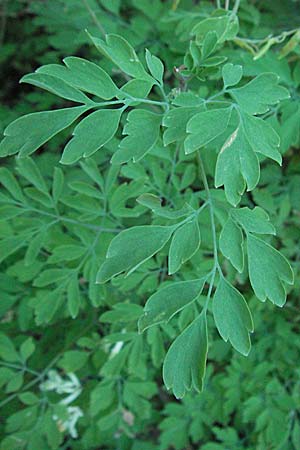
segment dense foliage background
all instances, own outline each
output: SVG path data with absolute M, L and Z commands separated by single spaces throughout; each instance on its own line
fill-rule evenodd
M 106 285 L 95 285 L 96 274 L 112 238 L 123 228 L 151 223 L 151 209 L 135 199 L 150 192 L 163 199 L 164 205 L 180 208 L 185 201 L 203 201 L 204 190 L 194 154 L 186 155 L 177 147 L 157 148 L 139 162 L 117 165 L 109 164 L 122 136 L 118 133 L 104 148 L 91 157 L 68 166 L 60 164 L 62 149 L 72 130 L 67 128 L 29 158 L 8 157 L 1 159 L 0 178 L 0 310 L 1 324 L 0 347 L 0 420 L 1 450 L 94 449 L 134 450 L 169 449 L 233 450 L 300 449 L 300 316 L 299 312 L 300 140 L 300 5 L 299 1 L 261 0 L 229 1 L 149 0 L 2 0 L 0 14 L 0 103 L 0 131 L 22 114 L 67 107 L 72 103 L 28 84 L 18 85 L 19 78 L 45 64 L 58 63 L 66 56 L 80 56 L 100 64 L 119 84 L 128 81 L 127 75 L 98 53 L 85 31 L 101 38 L 106 33 L 116 33 L 128 40 L 143 61 L 145 48 L 162 60 L 165 66 L 164 83 L 169 97 L 190 88 L 205 97 L 221 90 L 220 64 L 227 60 L 242 65 L 246 80 L 265 72 L 274 72 L 290 93 L 290 99 L 272 107 L 265 116 L 280 136 L 281 167 L 272 160 L 261 158 L 261 176 L 258 186 L 243 199 L 243 206 L 259 206 L 267 212 L 278 233 L 271 243 L 284 254 L 293 266 L 296 281 L 289 289 L 288 301 L 282 310 L 269 302 L 262 303 L 253 295 L 246 272 L 237 273 L 227 260 L 222 261 L 227 277 L 244 295 L 253 314 L 255 333 L 251 336 L 252 348 L 248 357 L 242 356 L 221 339 L 210 315 L 208 319 L 209 339 L 208 363 L 203 392 L 191 391 L 180 401 L 165 389 L 162 379 L 162 363 L 170 343 L 193 320 L 197 306 L 188 306 L 169 322 L 138 333 L 137 322 L 150 295 L 170 279 L 166 266 L 166 250 L 161 252 L 128 277 L 119 276 Z M 195 79 L 188 82 L 185 71 L 191 30 L 219 6 L 226 10 L 236 8 L 239 20 L 239 31 L 221 47 L 215 60 L 195 71 Z M 206 212 L 200 218 L 202 241 L 200 251 L 173 277 L 186 280 L 205 273 L 211 268 L 212 250 L 209 216 Z M 202 150 L 205 169 L 210 182 L 214 174 L 216 155 L 209 147 Z M 149 97 L 155 102 L 159 97 L 155 89 Z M 17 204 L 20 214 L 8 208 Z M 223 197 L 214 194 L 221 205 Z M 203 305 L 204 297 L 200 296 L 199 305 Z

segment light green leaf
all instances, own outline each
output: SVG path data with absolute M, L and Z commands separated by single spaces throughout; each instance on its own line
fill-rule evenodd
M 187 132 L 191 134 L 186 139 L 184 143 L 185 153 L 188 154 L 193 152 L 206 145 L 226 130 L 232 113 L 232 109 L 230 106 L 229 108 L 219 109 L 201 112 L 193 116 L 187 123 Z
M 267 157 L 272 159 L 281 164 L 282 160 L 282 157 L 279 151 L 280 139 L 277 133 L 267 121 L 262 119 L 258 117 L 253 117 L 246 113 L 242 113 L 242 122 L 245 134 L 248 141 L 254 151 L 262 154 Z
M 118 96 L 121 100 L 129 96 L 132 97 L 140 99 L 146 98 L 151 90 L 153 85 L 153 83 L 146 80 L 136 79 L 132 79 L 123 85 Z M 131 101 L 131 105 L 133 106 L 138 104 L 141 103 L 137 100 L 138 101 Z
M 139 332 L 143 332 L 148 328 L 163 322 L 168 322 L 176 313 L 180 311 L 188 305 L 195 301 L 203 289 L 206 278 L 202 278 L 198 280 L 183 281 L 172 283 L 154 293 L 147 301 L 144 308 L 144 314 L 140 317 L 138 325 L 139 325 Z
M 292 285 L 294 280 L 293 271 L 288 261 L 281 253 L 259 238 L 248 233 L 247 240 L 249 274 L 251 285 L 258 299 L 264 302 L 267 298 L 274 304 L 281 307 L 285 304 L 286 296 L 285 284 Z
M 177 337 L 168 350 L 163 367 L 163 376 L 164 382 L 167 388 L 172 390 L 176 398 L 182 398 L 186 392 L 193 388 L 200 393 L 202 389 L 205 372 L 206 360 L 208 347 L 207 324 L 205 312 L 203 312 Z
M 196 36 L 196 42 L 201 43 L 205 37 L 206 34 L 211 31 L 215 31 L 218 37 L 218 42 L 222 42 L 233 39 L 236 35 L 238 31 L 238 21 L 237 17 L 229 14 L 225 14 L 217 17 L 209 17 L 199 22 L 195 26 L 192 30 L 191 34 Z
M 122 272 L 127 272 L 127 275 L 131 273 L 139 267 L 144 262 L 150 258 L 160 250 L 167 242 L 170 238 L 173 231 L 174 231 L 174 227 L 154 226 L 138 226 L 127 229 L 123 231 L 112 240 L 108 249 L 106 259 L 102 265 L 97 275 L 97 283 L 104 283 L 114 276 Z
M 165 147 L 171 143 L 185 139 L 187 135 L 186 128 L 188 122 L 198 111 L 204 108 L 196 107 L 181 107 L 172 109 L 164 115 L 162 125 L 167 128 L 164 132 L 163 136 L 163 140 Z
M 58 167 L 55 167 L 54 170 L 53 179 L 52 190 L 52 194 L 55 205 L 56 204 L 60 198 L 63 190 L 64 182 L 64 174 L 62 170 Z
M 256 207 L 252 210 L 247 207 L 236 209 L 231 209 L 231 216 L 239 225 L 243 227 L 246 232 L 252 232 L 260 234 L 276 234 L 275 228 L 270 221 L 268 214 L 260 207 Z
M 37 278 L 34 281 L 34 286 L 39 287 L 44 287 L 49 285 L 53 283 L 59 282 L 63 280 L 68 277 L 70 273 L 70 269 L 62 269 L 56 268 L 58 269 L 47 269 L 39 274 Z
M 25 198 L 19 185 L 14 175 L 10 172 L 8 168 L 4 167 L 0 167 L 0 182 L 9 192 L 16 200 L 22 203 L 26 202 L 25 201 Z
M 200 232 L 197 217 L 195 219 L 185 224 L 176 230 L 172 238 L 169 251 L 168 262 L 168 271 L 169 275 L 173 274 L 178 271 L 181 266 L 195 254 L 198 249 L 200 245 Z
M 56 95 L 66 99 L 80 103 L 86 104 L 90 104 L 90 99 L 84 94 L 79 90 L 71 86 L 61 79 L 54 76 L 42 73 L 34 73 L 23 76 L 19 82 L 23 82 L 28 83 L 46 90 Z
M 70 351 L 65 352 L 62 357 L 58 362 L 58 366 L 64 369 L 67 373 L 74 372 L 75 372 L 80 369 L 85 365 L 86 365 L 88 358 L 88 353 L 87 353 L 83 351 L 74 350 L 70 350 Z
M 74 57 L 68 57 L 63 60 L 65 65 L 51 64 L 40 67 L 37 71 L 38 74 L 46 74 L 62 80 L 66 83 L 73 87 L 97 96 L 105 100 L 109 100 L 117 96 L 119 92 L 119 90 L 107 73 L 96 64 L 82 58 Z
M 11 339 L 4 334 L 5 333 L 0 333 L 0 358 L 4 360 L 5 361 L 12 362 L 16 362 L 20 360 L 20 358 Z
M 290 97 L 289 91 L 285 88 L 278 85 L 279 77 L 273 73 L 263 73 L 258 76 L 240 88 L 236 88 L 229 90 L 230 93 L 244 111 L 250 114 L 261 114 L 265 113 L 270 109 L 270 105 L 274 105 L 285 99 Z
M 132 77 L 141 79 L 152 80 L 152 77 L 149 76 L 146 71 L 133 48 L 123 37 L 113 34 L 107 34 L 106 37 L 106 42 L 101 39 L 94 37 L 90 35 L 91 40 L 99 51 L 105 56 L 110 59 L 123 71 Z
M 89 157 L 112 139 L 118 129 L 119 123 L 123 109 L 106 109 L 100 110 L 94 112 L 82 120 L 75 128 L 73 132 L 73 137 L 66 145 L 60 162 L 64 164 L 71 164 L 77 162 L 82 156 Z
M 222 71 L 222 75 L 225 89 L 231 86 L 238 84 L 241 79 L 243 74 L 243 70 L 242 66 L 238 65 L 234 65 L 230 63 L 228 63 L 223 66 Z
M 58 133 L 72 124 L 78 117 L 90 108 L 86 106 L 78 106 L 76 107 L 50 111 L 32 113 L 21 117 L 12 122 L 5 130 L 4 133 L 6 137 L 0 142 L 0 156 L 4 157 L 12 154 L 19 153 L 20 157 L 24 157 L 31 154 L 48 141 Z
M 143 158 L 153 147 L 158 140 L 162 116 L 143 109 L 137 109 L 130 112 L 127 117 L 127 122 L 123 130 L 123 134 L 128 134 L 122 140 L 117 151 L 113 156 L 111 160 L 113 164 L 120 164 L 127 162 L 131 159 L 136 162 Z
M 148 68 L 152 76 L 161 84 L 163 84 L 163 79 L 164 67 L 162 62 L 159 58 L 154 55 L 152 55 L 148 49 L 146 49 L 145 56 Z
M 69 309 L 70 314 L 73 319 L 77 317 L 79 311 L 80 303 L 80 298 L 79 281 L 77 275 L 78 274 L 74 274 L 68 284 L 67 293 L 68 311 Z
M 32 355 L 35 349 L 35 344 L 33 339 L 31 338 L 33 337 L 29 337 L 21 344 L 20 349 L 20 353 L 21 357 L 24 362 Z
M 219 187 L 224 184 L 226 196 L 229 202 L 235 206 L 238 204 L 247 184 L 249 190 L 253 190 L 259 181 L 260 171 L 259 162 L 256 154 L 252 149 L 246 139 L 241 127 L 238 127 L 231 135 L 221 149 L 217 159 L 215 179 L 215 186 Z
M 229 259 L 233 266 L 241 273 L 242 273 L 244 265 L 243 239 L 243 237 L 241 230 L 231 218 L 229 217 L 227 221 L 224 226 L 220 235 L 220 249 L 224 256 Z
M 250 311 L 244 298 L 236 288 L 234 287 L 222 277 L 219 282 L 213 299 L 213 312 L 214 318 L 218 331 L 225 342 L 229 341 L 236 350 L 246 356 L 249 354 L 251 346 L 249 332 L 253 332 L 253 323 Z
M 218 41 L 218 34 L 215 32 L 217 31 L 209 31 L 205 36 L 202 47 L 202 58 L 205 59 L 213 53 L 216 48 Z
M 48 189 L 45 181 L 37 165 L 32 158 L 25 157 L 17 160 L 17 169 L 20 174 L 24 177 L 41 192 L 42 192 L 48 195 Z
M 23 209 L 16 206 L 4 205 L 6 206 L 0 206 L 0 222 L 8 220 L 13 218 L 24 213 L 24 210 Z

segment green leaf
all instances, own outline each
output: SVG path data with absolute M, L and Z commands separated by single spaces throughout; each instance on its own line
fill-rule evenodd
M 94 112 L 82 120 L 75 128 L 73 132 L 73 137 L 64 148 L 64 151 L 60 162 L 64 164 L 71 164 L 77 162 L 82 156 L 89 157 L 106 144 L 112 139 L 118 129 L 119 123 L 123 109 L 106 109 L 100 110 Z
M 292 285 L 294 280 L 292 268 L 286 258 L 279 252 L 271 246 L 259 238 L 248 233 L 247 240 L 249 274 L 251 285 L 258 299 L 264 302 L 267 298 L 274 304 L 281 307 L 285 304 L 286 296 L 285 284 Z
M 28 391 L 18 395 L 18 397 L 23 404 L 28 405 L 33 405 L 39 402 L 41 400 L 33 393 Z
M 168 262 L 168 271 L 169 275 L 171 275 L 178 271 L 182 264 L 189 260 L 196 252 L 200 245 L 200 232 L 197 217 L 195 219 L 185 224 L 177 229 L 174 234 L 172 238 L 169 251 Z
M 226 14 L 215 17 L 209 17 L 197 23 L 192 30 L 191 34 L 196 36 L 196 42 L 201 43 L 205 37 L 208 32 L 212 31 L 216 32 L 218 38 L 218 42 L 222 43 L 228 40 L 234 39 L 238 31 L 238 20 L 236 16 L 230 15 Z
M 78 274 L 74 274 L 68 284 L 67 293 L 68 311 L 69 309 L 70 314 L 73 319 L 77 317 L 79 311 L 80 303 L 80 298 L 79 281 L 77 275 Z
M 69 85 L 73 87 L 97 96 L 105 100 L 109 100 L 117 96 L 119 92 L 119 90 L 107 73 L 96 64 L 82 58 L 74 57 L 68 57 L 63 60 L 65 66 L 55 64 L 51 64 L 40 67 L 37 71 L 38 74 L 46 74 L 62 80 Z
M 114 401 L 116 393 L 115 382 L 102 382 L 96 386 L 91 393 L 90 402 L 90 413 L 92 417 L 95 417 L 99 412 L 107 409 Z
M 213 302 L 213 313 L 216 326 L 221 336 L 226 343 L 229 340 L 233 347 L 242 354 L 246 356 L 249 354 L 251 346 L 249 332 L 253 332 L 253 323 L 250 311 L 244 298 L 236 288 L 234 287 L 222 277 L 221 277 L 214 295 Z
M 244 131 L 247 139 L 249 143 L 254 151 L 260 153 L 265 156 L 272 159 L 281 164 L 282 160 L 282 157 L 279 151 L 280 142 L 280 138 L 276 132 L 268 122 L 258 117 L 251 116 L 246 113 L 242 113 L 242 122 Z
M 90 99 L 84 94 L 79 90 L 71 86 L 61 79 L 57 78 L 54 76 L 42 73 L 33 73 L 24 76 L 21 78 L 20 83 L 23 82 L 28 83 L 46 90 L 56 95 L 66 99 L 80 103 L 86 104 L 90 104 Z
M 229 259 L 233 266 L 241 273 L 242 273 L 244 265 L 243 239 L 242 233 L 240 229 L 233 220 L 229 217 L 227 221 L 224 226 L 220 235 L 220 249 L 224 256 Z
M 186 392 L 193 388 L 200 393 L 202 389 L 205 370 L 208 346 L 207 327 L 206 314 L 203 312 L 177 337 L 168 350 L 163 367 L 163 376 L 164 382 L 167 388 L 172 390 L 176 398 L 182 398 Z
M 12 362 L 16 362 L 20 360 L 20 358 L 11 339 L 4 334 L 0 332 L 0 357 L 5 361 Z
M 42 192 L 48 195 L 48 189 L 44 179 L 37 165 L 32 158 L 26 157 L 17 160 L 17 168 L 19 173 L 24 177 L 41 192 Z
M 162 116 L 143 109 L 137 109 L 130 112 L 127 117 L 127 122 L 123 130 L 123 134 L 128 134 L 122 140 L 117 151 L 113 156 L 111 160 L 113 164 L 120 164 L 127 162 L 131 159 L 136 162 L 143 158 L 154 146 L 158 140 Z
M 57 203 L 61 196 L 63 190 L 64 184 L 64 175 L 63 171 L 60 168 L 56 167 L 54 169 L 52 191 L 53 200 L 55 204 Z
M 270 110 L 270 105 L 274 105 L 285 99 L 290 97 L 289 91 L 285 88 L 278 85 L 279 77 L 273 73 L 263 73 L 258 76 L 240 88 L 236 88 L 229 90 L 230 93 L 244 111 L 250 114 L 263 114 Z
M 145 54 L 147 65 L 150 72 L 153 77 L 162 85 L 163 83 L 163 79 L 164 67 L 162 61 L 157 57 L 151 54 L 149 50 L 147 49 L 146 48 Z
M 24 210 L 23 209 L 16 206 L 13 206 L 7 205 L 5 206 L 0 206 L 0 222 L 3 221 L 5 221 L 13 218 L 24 213 Z
M 238 84 L 241 79 L 243 74 L 243 70 L 242 66 L 238 65 L 234 65 L 230 63 L 226 63 L 222 68 L 222 75 L 225 89 L 231 86 Z
M 4 167 L 0 167 L 0 182 L 9 192 L 16 200 L 22 203 L 26 200 L 19 185 L 14 175 L 10 172 L 8 168 Z
M 62 269 L 56 268 L 54 269 L 47 269 L 39 274 L 37 278 L 36 278 L 34 282 L 34 286 L 39 287 L 44 287 L 54 283 L 59 282 L 65 279 L 69 276 L 71 270 L 67 269 Z
M 58 366 L 64 369 L 67 373 L 74 372 L 75 372 L 80 369 L 84 366 L 86 365 L 88 358 L 88 353 L 87 353 L 83 351 L 74 350 L 70 350 L 70 351 L 65 352 L 62 357 L 58 362 Z
M 122 37 L 115 34 L 107 34 L 106 37 L 106 42 L 101 39 L 89 35 L 92 41 L 98 50 L 105 56 L 110 59 L 123 71 L 129 75 L 135 78 L 150 80 L 153 79 L 147 73 L 136 53 L 132 46 Z
M 215 186 L 219 187 L 224 184 L 226 197 L 231 204 L 235 206 L 238 204 L 247 184 L 249 190 L 253 190 L 259 181 L 260 171 L 258 157 L 249 144 L 240 126 L 231 135 L 221 149 L 217 159 L 215 179 Z
M 217 31 L 209 31 L 205 36 L 202 47 L 202 58 L 205 59 L 213 53 L 216 48 L 218 41 L 218 34 L 215 32 Z
M 231 211 L 231 217 L 247 232 L 253 232 L 259 234 L 270 234 L 275 235 L 276 233 L 275 229 L 271 222 L 267 213 L 263 209 L 259 207 L 255 207 L 254 209 L 250 209 L 247 207 L 243 207 L 245 208 L 233 209 Z
M 154 226 L 136 226 L 123 231 L 111 241 L 110 245 L 107 252 L 107 258 L 102 265 L 97 275 L 97 283 L 104 283 L 114 276 L 122 272 L 127 272 L 128 275 L 138 268 L 142 263 L 149 259 L 161 249 L 167 242 L 175 228 L 166 226 Z
M 139 332 L 143 332 L 148 328 L 161 323 L 167 322 L 177 313 L 190 304 L 195 301 L 202 291 L 206 280 L 205 278 L 202 278 L 198 280 L 183 281 L 172 283 L 154 293 L 147 301 L 144 308 L 144 314 L 140 317 L 138 325 L 139 325 Z
M 181 107 L 172 109 L 164 115 L 162 125 L 167 128 L 164 132 L 163 136 L 163 140 L 165 147 L 171 143 L 185 139 L 187 135 L 186 128 L 187 124 L 192 117 L 198 112 L 200 108 L 194 107 Z
M 57 110 L 32 113 L 21 117 L 12 122 L 4 131 L 5 138 L 0 142 L 0 156 L 4 157 L 12 154 L 19 153 L 20 157 L 24 157 L 31 154 L 48 141 L 55 135 L 69 126 L 82 114 L 90 108 L 86 106 L 78 106 L 75 107 Z
M 22 386 L 24 381 L 24 376 L 22 372 L 18 372 L 13 376 L 7 384 L 5 391 L 6 393 L 10 393 L 18 391 Z
M 29 266 L 34 263 L 39 253 L 45 242 L 47 235 L 47 233 L 45 229 L 41 229 L 41 231 L 34 236 L 30 241 L 26 250 L 24 261 L 25 266 Z
M 187 132 L 191 134 L 186 139 L 184 143 L 185 153 L 188 154 L 193 152 L 206 145 L 226 130 L 228 126 L 232 111 L 232 107 L 219 109 L 201 112 L 192 117 L 187 124 Z
M 20 349 L 20 353 L 21 357 L 24 362 L 32 355 L 35 349 L 35 344 L 33 339 L 31 338 L 33 337 L 29 337 L 21 344 Z

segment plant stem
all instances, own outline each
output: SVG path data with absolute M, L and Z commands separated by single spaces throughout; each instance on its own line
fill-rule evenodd
M 197 151 L 197 159 L 199 170 L 199 174 L 202 179 L 206 193 L 207 197 L 207 203 L 209 206 L 211 227 L 213 244 L 214 266 L 213 266 L 211 279 L 207 296 L 206 301 L 204 307 L 204 311 L 206 311 L 208 306 L 209 300 L 210 299 L 214 283 L 216 273 L 217 269 L 221 275 L 222 273 L 221 268 L 218 261 L 218 250 L 216 233 L 216 229 L 214 215 L 214 209 L 206 174 L 201 156 L 199 151 Z
M 232 12 L 233 16 L 235 14 L 237 14 L 240 4 L 240 0 L 235 0 L 235 2 Z
M 229 8 L 230 0 L 225 0 L 225 10 L 229 10 Z
M 101 33 L 104 37 L 106 36 L 106 32 L 104 28 L 100 22 L 99 21 L 95 13 L 91 8 L 87 0 L 83 0 L 83 3 L 90 15 L 95 25 L 97 26 Z

